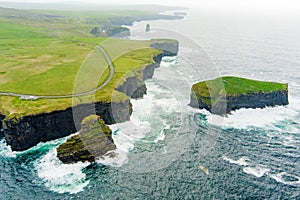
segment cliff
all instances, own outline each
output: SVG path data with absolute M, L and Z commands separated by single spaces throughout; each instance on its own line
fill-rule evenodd
M 152 14 L 154 15 L 149 14 L 151 15 L 137 16 L 132 16 L 118 17 L 114 17 L 109 19 L 109 24 L 119 26 L 125 25 L 128 26 L 132 26 L 134 22 L 144 21 L 157 20 L 179 20 L 185 18 L 182 16 L 177 16 L 158 14 Z M 104 25 L 102 21 L 99 21 L 99 25 L 100 24 Z
M 57 148 L 57 155 L 60 160 L 64 163 L 68 164 L 73 163 L 80 161 L 84 162 L 87 161 L 91 162 L 95 160 L 95 158 L 105 155 L 108 151 L 116 149 L 115 145 L 112 138 L 112 132 L 110 128 L 104 124 L 104 122 L 99 116 L 95 115 L 91 115 L 85 118 L 84 118 L 81 124 L 81 128 L 80 133 L 70 138 L 64 143 Z
M 112 124 L 118 122 L 123 122 L 129 120 L 132 112 L 132 106 L 129 99 L 128 100 L 119 102 L 97 102 L 94 104 L 84 104 L 64 110 L 55 111 L 50 113 L 46 113 L 37 115 L 27 116 L 20 118 L 9 119 L 4 121 L 4 135 L 6 139 L 7 145 L 10 145 L 13 151 L 22 151 L 34 146 L 40 142 L 44 142 L 64 137 L 76 132 L 80 129 L 80 122 L 87 116 L 94 114 L 94 111 L 103 118 L 106 124 Z M 113 113 L 112 108 L 119 111 Z
M 74 107 L 70 107 L 64 110 L 58 110 L 46 113 L 25 116 L 20 118 L 7 118 L 3 119 L 3 130 L 7 145 L 10 145 L 13 151 L 22 151 L 34 146 L 40 142 L 44 142 L 64 137 L 76 132 L 81 128 L 80 122 L 87 116 L 94 114 L 101 116 L 106 124 L 121 123 L 129 120 L 132 112 L 132 106 L 129 98 L 128 99 L 116 102 L 112 100 L 108 102 L 97 102 L 89 104 L 82 104 Z M 120 91 L 126 94 L 127 96 L 135 99 L 143 97 L 146 92 L 146 88 L 144 80 L 152 78 L 155 68 L 159 67 L 162 57 L 168 55 L 176 55 L 178 50 L 178 42 L 175 46 L 173 40 L 171 45 L 166 44 L 159 47 L 168 47 L 169 52 L 164 48 L 162 53 L 154 56 L 154 64 L 143 66 L 124 79 L 121 85 L 116 86 L 116 90 Z
M 1 140 L 4 136 L 4 133 L 2 129 L 2 121 L 5 117 L 5 116 L 0 114 L 0 138 Z
M 147 92 L 147 89 L 144 81 L 153 77 L 154 72 L 155 68 L 159 67 L 159 64 L 163 55 L 164 54 L 160 54 L 156 56 L 152 59 L 156 60 L 156 63 L 148 65 L 145 67 L 141 67 L 143 68 L 134 71 L 126 77 L 125 76 L 124 82 L 115 88 L 116 90 L 124 93 L 131 98 L 134 99 L 142 98 L 144 94 L 148 93 Z
M 205 109 L 209 111 L 214 114 L 222 115 L 230 113 L 232 111 L 242 108 L 261 108 L 288 104 L 288 85 L 279 83 L 259 81 L 241 78 L 233 77 L 224 77 L 216 79 L 198 83 L 193 85 L 191 93 L 191 97 L 190 106 L 196 108 Z
M 168 39 L 170 40 L 160 39 L 153 39 L 152 38 L 150 47 L 158 49 L 163 50 L 163 56 L 176 56 L 178 54 L 179 46 L 178 41 L 176 40 Z
M 154 39 L 149 42 L 151 42 L 150 47 L 155 48 L 163 51 L 164 52 L 153 57 L 153 60 L 156 62 L 153 64 L 151 64 L 136 70 L 129 74 L 125 78 L 124 82 L 122 82 L 118 87 L 117 85 L 116 90 L 124 93 L 131 98 L 135 99 L 142 98 L 144 94 L 148 93 L 147 92 L 147 89 L 145 84 L 144 81 L 153 77 L 154 72 L 155 68 L 159 67 L 163 56 L 176 56 L 178 53 L 179 47 L 179 43 L 175 40 Z
M 0 114 L 0 131 L 2 128 L 2 121 L 5 117 L 5 116 Z

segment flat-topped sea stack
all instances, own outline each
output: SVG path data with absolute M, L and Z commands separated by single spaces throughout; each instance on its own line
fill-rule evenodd
M 91 162 L 95 160 L 95 158 L 100 157 L 107 153 L 109 151 L 116 149 L 115 145 L 112 138 L 112 132 L 110 128 L 104 124 L 104 122 L 99 116 L 95 115 L 91 115 L 83 119 L 81 124 L 81 128 L 80 133 L 70 138 L 64 143 L 57 148 L 57 155 L 60 160 L 64 163 L 68 164 L 73 163 L 80 161 L 84 162 L 86 161 Z
M 243 108 L 258 108 L 271 107 L 279 105 L 288 105 L 288 84 L 279 83 L 273 82 L 267 82 L 247 79 L 237 77 L 227 76 L 211 80 L 205 81 L 194 84 L 192 88 L 192 92 L 191 97 L 190 106 L 196 108 L 205 109 L 209 111 L 214 114 L 224 115 L 229 113 L 232 111 Z

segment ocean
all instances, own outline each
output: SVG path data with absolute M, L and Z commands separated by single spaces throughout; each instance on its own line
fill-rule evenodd
M 131 28 L 132 39 L 146 39 L 154 37 L 166 37 L 178 39 L 180 43 L 179 55 L 175 57 L 164 57 L 160 67 L 155 70 L 154 78 L 146 81 L 148 90 L 143 99 L 132 100 L 133 110 L 131 121 L 110 126 L 113 131 L 113 138 L 117 146 L 118 157 L 102 159 L 93 164 L 83 163 L 64 165 L 56 157 L 55 148 L 67 139 L 65 138 L 40 144 L 24 152 L 12 152 L 2 139 L 0 143 L 0 199 L 300 199 L 300 81 L 299 77 L 300 67 L 300 18 L 289 16 L 251 14 L 217 13 L 203 12 L 191 9 L 185 19 L 170 21 L 161 20 L 136 22 Z M 289 84 L 289 105 L 262 109 L 240 109 L 225 117 L 213 115 L 204 110 L 193 109 L 188 106 L 191 85 L 196 82 L 216 77 L 221 75 L 232 75 L 261 80 L 284 82 Z M 149 23 L 152 31 L 145 33 L 145 27 Z

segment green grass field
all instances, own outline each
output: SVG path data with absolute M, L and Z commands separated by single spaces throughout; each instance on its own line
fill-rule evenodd
M 86 76 L 93 76 L 93 71 L 99 74 L 107 68 L 107 64 L 105 59 L 99 50 L 95 50 L 95 45 L 100 43 L 105 38 L 96 38 L 88 40 L 80 41 L 80 39 L 69 39 L 39 38 L 31 39 L 12 39 L 0 40 L 0 48 L 1 52 L 0 59 L 0 91 L 36 95 L 57 95 L 70 94 L 72 93 L 75 79 L 79 70 L 85 70 Z M 83 88 L 82 90 L 78 90 L 77 93 L 82 92 L 93 88 Z
M 132 71 L 140 68 L 148 64 L 153 63 L 153 56 L 161 52 L 158 50 L 146 47 L 146 48 L 129 52 L 118 59 L 115 60 L 114 65 L 116 73 L 114 75 L 112 80 L 105 87 L 94 94 L 81 97 L 72 98 L 54 99 L 39 99 L 34 101 L 26 100 L 22 100 L 18 97 L 0 96 L 1 109 L 0 112 L 1 113 L 5 114 L 7 118 L 17 117 L 21 117 L 27 115 L 33 115 L 35 114 L 51 112 L 55 110 L 61 110 L 65 109 L 74 105 L 99 101 L 104 102 L 109 102 L 113 101 L 116 102 L 127 99 L 129 98 L 124 94 L 114 90 L 115 87 L 127 77 L 126 73 L 131 73 Z M 90 81 L 93 83 L 95 81 Z
M 0 96 L 0 113 L 6 115 L 7 118 L 20 117 L 28 115 L 51 112 L 57 110 L 62 110 L 78 104 L 87 103 L 98 101 L 107 102 L 124 100 L 130 98 L 114 89 L 124 81 L 128 74 L 132 75 L 133 71 L 154 62 L 153 56 L 162 52 L 156 49 L 150 48 L 151 41 L 134 41 L 122 39 L 110 38 L 97 38 L 89 33 L 90 29 L 95 26 L 94 22 L 98 20 L 103 21 L 107 21 L 112 17 L 143 15 L 143 11 L 124 11 L 104 12 L 100 13 L 95 11 L 86 13 L 85 12 L 71 11 L 66 12 L 58 11 L 43 11 L 21 10 L 0 8 L 0 92 L 14 93 L 43 96 L 50 96 L 76 94 L 86 92 L 94 89 L 105 81 L 108 77 L 110 72 L 107 61 L 96 45 L 101 45 L 113 61 L 114 69 L 115 73 L 112 79 L 105 87 L 93 94 L 74 98 L 38 99 L 34 101 L 28 100 L 22 100 L 18 97 L 6 96 Z

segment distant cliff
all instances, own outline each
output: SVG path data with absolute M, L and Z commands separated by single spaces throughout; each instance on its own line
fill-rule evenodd
M 166 40 L 169 42 L 165 42 L 167 41 L 163 39 L 153 39 L 152 41 L 151 39 L 151 44 L 150 46 L 154 48 L 159 49 L 164 51 L 163 56 L 176 56 L 178 52 L 179 48 L 179 44 L 177 40 Z
M 119 26 L 125 25 L 130 26 L 132 26 L 134 22 L 144 21 L 157 20 L 177 20 L 185 18 L 182 16 L 163 15 L 161 14 L 154 14 L 152 15 L 131 16 L 121 17 L 113 17 L 109 19 L 109 24 Z M 101 24 L 103 24 L 103 22 L 101 21 L 98 22 Z
M 241 108 L 262 108 L 271 106 L 282 105 L 288 105 L 288 85 L 279 83 L 258 81 L 246 79 L 235 77 L 223 77 L 218 79 L 207 81 L 197 83 L 193 85 L 192 90 L 190 105 L 195 108 L 205 109 L 209 111 L 214 114 L 224 115 Z

